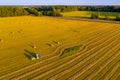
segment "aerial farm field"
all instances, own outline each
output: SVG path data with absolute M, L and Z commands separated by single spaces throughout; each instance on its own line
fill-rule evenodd
M 23 17 L 10 17 L 0 18 L 0 80 L 120 80 L 120 24 L 108 23 L 96 22 L 86 21 L 72 20 L 48 17 L 21 16 Z M 41 58 L 37 59 L 34 59 L 34 54 L 39 54 Z M 32 56 L 33 58 L 30 57 Z

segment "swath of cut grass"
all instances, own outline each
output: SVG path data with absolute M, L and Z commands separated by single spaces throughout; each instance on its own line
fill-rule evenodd
M 46 75 L 52 72 L 52 71 L 58 68 L 58 67 L 53 69 L 53 70 L 50 70 L 50 71 L 46 72 L 46 74 L 42 74 L 42 76 L 40 75 L 32 79 L 40 78 L 41 80 L 43 80 L 43 78 L 40 78 L 41 77 L 44 75 L 45 76 L 45 78 L 48 76 L 45 76 Z M 82 59 L 83 57 L 78 59 Z M 69 61 L 69 62 L 72 62 L 72 61 Z M 63 65 L 60 66 L 59 67 L 63 66 Z M 76 58 L 72 59 L 73 60 Z M 108 41 L 105 41 L 108 42 Z M 80 57 L 80 54 L 79 57 Z M 71 64 L 73 64 L 71 63 Z M 48 72 L 50 72 L 48 73 Z M 105 44 L 104 45 L 105 45 Z M 86 54 L 87 55 L 87 54 Z M 77 58 L 77 57 L 76 57 Z M 67 64 L 67 63 L 66 63 Z M 64 64 L 65 65 L 65 64 Z M 46 80 L 46 79 L 45 79 Z
M 61 72 L 55 75 L 55 76 L 50 77 L 50 79 L 56 79 L 56 77 L 60 76 L 71 71 L 68 68 L 66 70 L 64 70 Z M 94 39 L 88 42 L 91 42 L 91 43 L 94 42 L 94 44 L 103 42 L 103 40 L 106 41 L 105 39 L 102 38 L 101 40 L 98 40 L 94 42 L 94 40 L 96 40 L 96 38 L 93 39 Z M 110 32 L 106 34 L 107 37 L 105 37 L 105 35 L 99 36 L 99 39 L 100 39 L 101 37 L 105 37 L 106 39 L 108 39 L 108 37 L 107 34 L 110 34 Z M 95 47 L 93 45 L 91 49 L 88 50 L 88 47 L 87 47 L 87 51 L 88 51 Z M 113 31 L 111 31 L 112 34 L 113 34 Z M 88 45 L 88 43 L 85 44 Z M 75 63 L 80 61 L 77 61 Z M 77 64 L 74 67 L 77 66 Z M 86 52 L 84 52 L 85 54 Z M 71 64 L 69 65 L 70 66 Z M 110 36 L 109 36 L 110 37 Z M 92 41 L 92 42 L 91 41 Z M 79 64 L 78 64 L 79 65 Z M 67 66 L 68 67 L 68 66 Z M 73 68 L 73 67 L 72 67 Z M 63 68 L 62 68 L 63 69 Z M 71 69 L 71 68 L 70 69 Z
M 87 78 L 83 75 L 84 74 L 89 75 L 88 73 L 92 74 L 94 73 L 90 72 L 86 73 L 86 71 L 89 67 L 88 63 L 93 62 L 92 56 L 97 56 L 94 58 L 99 58 L 103 56 L 105 54 L 106 50 L 113 49 L 113 45 L 109 46 L 105 49 L 104 47 L 108 45 L 114 41 L 115 39 L 119 39 L 117 35 L 120 31 L 120 25 L 118 24 L 105 23 L 93 22 L 80 21 L 72 20 L 71 24 L 71 20 L 57 19 L 46 17 L 31 17 L 25 16 L 27 17 L 22 17 L 6 18 L 2 19 L 0 18 L 1 22 L 0 23 L 1 26 L 0 29 L 5 31 L 3 33 L 2 31 L 0 35 L 2 40 L 4 40 L 0 45 L 0 55 L 1 53 L 0 60 L 0 79 L 3 80 L 9 80 L 13 78 L 17 78 L 17 80 L 21 79 L 22 80 L 27 80 L 34 77 L 39 76 L 38 78 L 44 79 L 48 79 L 53 76 L 60 73 L 60 72 L 65 70 L 67 71 L 69 70 L 68 68 L 72 68 L 73 66 L 79 73 L 79 68 L 84 67 L 82 68 L 86 69 L 82 75 L 84 76 L 81 78 Z M 39 50 L 42 54 L 46 54 L 46 58 L 45 55 L 40 59 L 36 61 L 31 61 L 27 59 L 24 55 L 24 49 L 27 49 L 34 52 L 33 50 Z M 82 45 L 86 46 L 85 51 L 81 51 L 81 49 L 79 53 L 79 49 L 75 49 L 69 50 L 72 52 L 70 56 L 69 55 L 69 53 L 66 57 L 62 58 L 58 58 L 61 57 L 59 53 L 63 52 L 66 49 L 74 47 L 77 45 Z M 52 43 L 55 45 L 52 47 L 50 47 L 44 44 L 47 42 L 55 41 L 60 41 L 59 45 L 63 45 L 60 47 L 56 44 L 58 43 Z M 21 30 L 19 29 L 24 29 L 24 33 L 20 35 L 19 33 L 14 34 L 14 35 L 10 35 L 10 34 L 11 30 L 15 32 Z M 114 80 L 119 78 L 119 71 L 118 71 L 111 74 Z M 37 48 L 35 49 L 28 46 L 27 45 L 32 41 L 34 41 Z M 71 73 L 72 73 L 78 72 L 77 71 L 71 70 L 68 72 L 64 72 L 68 74 L 68 78 Z M 83 58 L 84 59 L 83 63 L 84 65 L 77 66 L 76 64 L 80 62 Z M 75 33 L 70 31 L 70 27 L 74 30 L 78 29 L 81 32 L 77 32 Z M 95 68 L 97 69 L 99 65 L 102 66 L 100 62 L 96 62 L 97 64 Z M 104 48 L 104 50 L 100 50 L 99 55 L 96 55 L 99 49 L 101 49 Z M 66 74 L 64 75 L 63 73 L 63 78 L 60 80 L 65 80 Z M 94 71 L 95 69 L 94 68 L 90 68 L 90 71 Z M 102 71 L 96 75 L 101 74 L 106 71 Z M 21 23 L 25 23 L 29 22 L 30 24 L 31 25 L 27 24 L 27 25 Z M 9 22 L 13 23 L 9 25 L 3 23 L 9 23 Z M 103 78 L 106 74 L 106 73 L 100 77 Z M 85 56 L 80 57 L 81 54 Z M 57 30 L 56 27 L 60 27 Z M 6 34 L 11 36 L 7 36 L 6 38 Z M 69 57 L 72 56 L 72 57 L 68 59 L 68 57 Z M 12 20 L 14 23 L 10 22 Z M 16 41 L 17 42 L 13 43 L 12 42 Z M 76 42 L 74 45 L 72 43 Z M 56 78 L 57 80 L 60 76 Z M 51 38 L 50 34 L 51 35 L 53 36 Z M 113 53 L 109 53 L 107 54 L 111 54 Z M 108 72 L 111 70 L 107 70 Z M 117 69 L 116 67 L 117 71 L 119 68 Z M 98 59 L 93 59 L 96 60 Z M 36 72 L 31 72 L 34 71 Z M 43 76 L 40 75 L 42 74 Z
M 100 57 L 98 60 L 95 60 L 98 61 L 96 64 L 95 63 L 93 63 L 93 66 L 92 65 L 88 66 L 88 69 L 85 69 L 84 72 L 80 72 L 84 74 L 79 75 L 79 77 L 77 79 L 85 79 L 87 76 L 89 76 L 89 74 L 91 74 L 92 73 L 92 71 L 94 72 L 94 71 L 97 71 L 98 69 L 96 69 L 96 67 L 99 68 L 99 65 L 102 69 L 104 67 L 103 65 L 105 65 L 105 66 L 108 65 L 108 63 L 110 63 L 115 58 L 114 54 L 113 54 L 115 51 L 112 51 L 115 50 L 119 46 L 119 44 L 117 44 L 118 45 L 113 48 L 112 50 L 109 51 L 109 52 L 107 52 L 107 54 L 105 54 L 105 56 Z M 108 53 L 111 52 L 111 55 Z M 118 55 L 118 54 L 115 54 L 115 55 Z M 89 77 L 88 79 L 90 79 Z M 105 57 L 105 56 L 107 56 Z M 108 56 L 110 56 L 108 57 Z M 100 59 L 102 59 L 100 60 Z M 116 57 L 117 57 L 117 56 Z M 107 57 L 107 58 L 106 57 Z M 98 60 L 99 60 L 99 61 Z M 105 63 L 105 64 L 104 64 Z M 95 70 L 94 69 L 95 69 Z
M 69 76 L 73 73 L 77 72 L 75 71 L 77 70 L 72 70 L 74 71 L 68 73 L 68 77 Z M 65 79 L 65 78 L 67 75 L 63 75 L 65 76 L 61 76 L 64 77 L 61 79 L 60 77 L 61 80 L 64 79 Z M 103 45 L 105 45 L 109 43 L 108 40 L 106 44 Z M 80 68 L 83 67 L 82 65 Z M 112 41 L 111 39 L 110 43 Z M 86 63 L 85 63 L 83 64 L 88 64 Z M 78 71 L 78 68 L 76 68 L 77 69 Z M 113 39 L 114 39 L 114 38 L 113 37 Z M 94 50 L 93 49 L 93 51 L 94 51 Z M 90 53 L 91 53 L 91 52 L 90 51 Z M 89 54 L 89 53 L 88 52 L 88 54 Z M 92 52 L 92 54 L 93 54 L 93 53 Z M 88 62 L 89 62 L 89 61 L 88 60 Z
M 94 37 L 98 37 L 98 35 L 100 35 L 100 34 L 97 34 L 96 36 L 90 37 L 90 39 L 88 39 L 88 40 L 86 39 L 86 41 L 85 42 L 88 42 L 89 41 L 89 44 L 91 42 L 91 38 L 93 39 Z M 56 49 L 55 52 L 58 50 L 59 48 Z M 102 32 L 103 35 L 104 33 Z M 95 40 L 97 39 L 95 38 Z M 53 58 L 52 56 L 51 58 Z M 94 41 L 92 40 L 94 42 Z M 104 36 L 104 35 L 103 36 Z M 99 37 L 100 38 L 100 37 Z

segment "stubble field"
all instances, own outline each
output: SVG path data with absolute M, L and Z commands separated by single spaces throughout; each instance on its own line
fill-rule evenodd
M 35 80 L 48 80 L 46 79 L 53 80 L 83 80 L 81 79 L 88 80 L 119 80 L 120 78 L 120 24 L 107 23 L 95 22 L 80 21 L 76 20 L 70 20 L 60 19 L 48 17 L 38 17 L 28 16 L 24 16 L 22 17 L 14 17 L 0 18 L 0 80 L 28 80 L 26 79 Z M 62 53 L 67 49 L 72 49 L 71 47 L 77 46 L 78 45 L 82 45 L 83 47 L 81 50 L 75 51 L 69 55 L 63 56 L 59 55 Z M 37 53 L 41 55 L 40 59 L 36 60 L 32 60 L 29 58 L 29 54 L 30 54 L 32 53 L 36 54 Z

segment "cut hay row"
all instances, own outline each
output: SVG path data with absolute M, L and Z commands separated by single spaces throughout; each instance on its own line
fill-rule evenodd
M 53 59 L 49 59 L 48 61 L 41 62 L 42 65 L 45 66 L 49 64 L 47 64 L 43 65 L 45 63 L 52 60 Z M 41 67 L 40 63 L 38 65 L 34 65 L 39 67 L 40 66 Z M 59 56 L 55 57 L 59 59 Z M 30 67 L 31 68 L 34 66 Z M 56 59 L 55 61 L 57 61 Z M 26 73 L 28 73 L 27 71 Z M 54 59 L 55 59 L 55 58 L 54 57 Z
M 53 54 L 56 54 L 56 53 L 61 53 L 65 48 L 64 47 L 68 48 L 67 47 L 78 45 L 80 44 L 83 43 L 87 45 L 87 42 L 88 42 L 92 40 L 94 42 L 102 38 L 102 37 L 104 37 L 105 35 L 102 34 L 105 34 L 107 35 L 112 33 L 108 33 L 108 32 L 114 32 L 117 31 L 119 29 L 113 28 L 113 29 L 110 28 L 110 29 L 107 30 L 106 31 L 102 31 L 102 32 L 98 33 L 95 36 L 90 37 L 88 39 L 85 40 L 80 42 L 75 42 L 70 44 L 64 44 L 64 45 L 61 45 L 55 49 L 55 51 L 53 52 Z M 97 39 L 97 40 L 94 41 L 93 40 L 94 38 Z M 92 31 L 92 32 L 95 32 L 95 31 Z M 90 32 L 91 32 L 91 31 Z M 108 33 L 108 34 L 107 33 Z M 101 36 L 102 35 L 102 36 Z M 96 37 L 97 37 L 97 38 Z
M 116 34 L 119 34 L 119 32 L 120 30 L 119 29 L 114 31 L 114 30 L 110 32 L 108 32 L 103 35 L 102 35 L 96 38 L 95 38 L 94 42 L 91 44 L 86 43 L 86 45 L 89 45 L 88 48 L 87 48 L 88 50 L 94 47 L 95 46 L 99 45 L 100 43 L 99 43 L 100 41 L 102 42 L 102 41 L 104 42 L 104 41 L 108 40 L 110 38 L 116 35 Z M 93 43 L 96 43 L 96 44 L 93 44 Z M 103 39 L 105 40 L 103 41 Z M 93 45 L 95 45 L 93 46 Z M 104 38 L 105 37 L 105 38 Z M 109 44 L 109 43 L 108 43 Z M 105 45 L 104 46 L 105 46 Z
M 104 66 L 106 66 L 120 54 L 116 54 L 114 55 L 114 54 L 112 54 L 110 55 L 110 53 L 112 53 L 114 49 L 114 51 L 119 48 L 118 47 L 120 44 L 119 45 L 114 46 L 114 48 L 107 52 L 107 53 L 92 63 L 88 66 L 82 72 L 78 72 L 78 75 L 75 76 L 75 79 L 77 79 L 78 76 L 78 79 L 82 79 L 89 75 L 89 74 L 92 74 L 92 71 L 97 71 L 97 69 L 96 69 L 98 67 L 104 68 Z M 92 79 L 92 78 L 87 78 L 87 79 Z M 104 66 L 101 66 L 101 65 L 104 65 Z M 95 73 L 95 74 L 98 74 L 98 73 Z M 108 55 L 110 56 L 108 57 Z M 104 65 L 104 63 L 106 64 Z M 100 64 L 100 63 L 102 63 Z M 107 58 L 106 57 L 107 57 Z M 106 63 L 105 63 L 106 62 Z M 87 74 L 88 74 L 88 75 Z
M 67 67 L 67 70 L 62 71 L 64 72 L 59 73 L 56 75 L 50 78 L 52 79 L 56 79 L 56 78 L 65 74 L 71 71 L 76 68 L 81 64 L 81 65 L 87 61 L 89 61 L 89 59 L 90 59 L 99 53 L 98 52 L 94 53 L 93 55 L 91 55 L 82 61 L 79 61 L 79 63 L 72 67 L 68 69 Z M 100 52 L 102 50 L 101 48 Z
M 115 32 L 114 31 L 111 31 L 111 33 L 106 33 L 105 35 L 102 36 L 99 36 L 99 38 L 98 37 L 95 39 L 95 42 L 99 41 L 104 39 L 104 41 L 109 39 L 108 38 L 110 38 L 114 36 L 119 33 L 119 30 L 115 30 Z M 100 44 L 99 42 L 95 44 L 86 44 L 86 45 L 89 45 L 88 50 L 95 46 Z M 109 34 L 112 34 L 112 35 L 109 35 Z M 109 35 L 108 37 L 106 35 Z M 106 38 L 103 38 L 103 37 L 106 37 Z M 112 34 L 113 32 L 114 34 Z M 115 33 L 117 33 L 115 34 Z M 103 39 L 102 38 L 103 38 Z
M 118 80 L 119 80 L 120 76 L 120 66 L 116 71 L 110 78 L 110 80 L 115 80 L 113 79 Z
M 25 68 L 21 70 L 27 69 Z M 18 73 L 20 71 L 19 69 Z M 18 72 L 13 72 L 16 73 Z M 32 65 L 31 67 L 33 67 Z M 53 57 L 52 56 L 52 58 L 53 58 Z M 49 60 L 50 60 L 50 59 L 49 58 Z M 39 64 L 39 63 L 38 62 L 38 64 Z
M 114 30 L 110 31 L 110 33 L 107 32 L 106 34 L 105 32 L 105 35 L 103 35 L 101 34 L 103 36 L 99 36 L 94 39 L 94 41 L 92 39 L 93 42 L 96 42 L 107 35 L 111 34 L 112 33 L 114 33 L 118 31 L 119 34 L 119 30 L 117 29 Z M 78 43 L 73 43 L 73 45 L 72 44 L 68 44 L 70 45 L 75 46 L 81 43 L 84 43 L 84 45 L 88 45 L 92 43 L 89 42 L 92 40 L 87 41 L 88 40 Z M 60 51 L 60 55 L 64 50 L 64 49 L 69 48 L 67 47 L 71 47 L 66 45 L 66 47 L 61 49 Z M 111 37 L 114 36 L 113 34 Z M 106 40 L 108 39 L 107 37 Z M 90 37 L 90 39 L 91 39 L 91 38 Z M 98 44 L 99 44 L 99 43 L 98 42 Z M 104 33 L 103 33 L 103 34 L 104 34 Z M 100 35 L 100 34 L 99 34 L 99 35 Z
M 115 80 L 119 80 L 120 78 L 120 72 L 117 78 L 115 78 Z
M 95 76 L 101 71 L 102 71 L 105 66 L 107 66 L 107 65 L 110 61 L 107 62 L 107 59 L 106 62 L 105 60 L 106 64 L 100 65 L 98 69 L 95 69 L 94 73 L 93 71 L 91 76 L 91 72 L 90 74 L 87 78 L 87 79 L 91 79 Z M 109 53 L 109 54 L 113 56 L 111 58 L 114 58 L 115 55 L 119 55 L 117 54 L 113 54 L 113 55 Z M 116 46 L 118 47 L 120 46 Z M 117 49 L 119 48 L 115 48 Z M 112 48 L 112 50 L 113 50 L 113 49 Z M 111 51 L 111 53 L 112 53 L 112 52 Z M 108 54 L 108 56 L 109 56 L 109 55 Z M 108 58 L 108 60 L 109 60 L 109 59 Z M 110 60 L 111 60 L 112 59 L 110 59 Z
M 33 78 L 33 80 L 37 78 L 39 78 L 43 75 L 41 75 L 38 77 Z M 57 69 L 58 69 L 63 66 L 63 65 L 56 68 Z M 54 70 L 56 70 L 54 69 L 52 70 L 50 70 L 49 73 L 50 73 Z M 48 74 L 48 71 L 45 73 Z M 70 60 L 68 63 L 71 62 Z M 77 60 L 79 58 L 78 56 Z M 66 65 L 68 65 L 67 63 Z M 65 65 L 65 64 L 64 63 L 64 65 Z M 43 72 L 43 74 L 44 74 L 44 73 Z
M 7 74 L 2 76 L 0 76 L 0 80 L 1 79 L 5 77 L 9 76 L 13 74 L 15 74 L 21 71 L 24 71 L 25 69 L 32 68 L 32 67 L 40 64 L 41 63 L 45 62 L 47 60 L 43 59 L 45 60 L 41 60 L 41 61 L 28 66 L 22 68 L 18 70 Z M 47 59 L 48 61 L 54 58 L 55 58 L 59 56 L 55 56 Z
M 81 44 L 82 43 L 86 43 L 92 39 L 96 36 L 99 37 L 97 36 L 101 34 L 105 32 L 102 32 L 98 34 L 89 38 L 84 41 L 71 43 L 69 44 L 65 44 L 58 47 L 57 47 L 53 53 L 54 54 L 58 53 L 57 54 L 57 55 L 62 53 L 64 50 L 65 49 L 69 47 L 75 46 Z
M 91 55 L 81 62 L 80 62 L 74 66 L 66 70 L 65 70 L 60 74 L 57 75 L 59 76 L 63 75 L 68 72 L 69 72 L 73 69 L 78 67 L 79 65 L 83 65 L 81 64 L 88 60 L 89 62 L 89 59 L 96 55 L 97 55 L 97 51 L 95 54 Z M 53 78 L 55 78 L 54 76 Z M 62 75 L 62 73 L 63 73 L 63 74 Z M 56 75 L 56 77 L 57 77 L 57 76 Z
M 39 68 L 39 67 L 34 70 L 34 69 L 28 72 L 24 73 L 24 75 L 19 75 L 18 77 L 14 77 L 18 79 L 19 78 L 21 78 L 34 73 L 37 71 L 41 71 L 40 70 L 50 66 L 52 65 L 52 66 L 58 63 L 58 61 L 61 62 L 65 60 L 63 59 L 58 59 L 60 60 L 57 60 L 52 63 L 47 64 L 47 67 L 46 65 L 42 66 Z M 73 58 L 78 56 L 78 54 L 77 54 L 70 56 L 65 59 L 71 58 L 70 59 L 70 60 L 73 59 Z M 82 52 L 85 52 L 86 50 L 87 49 L 83 49 Z
M 100 75 L 99 77 L 98 76 L 94 78 L 91 78 L 94 79 L 94 80 L 99 79 L 99 80 L 101 79 L 101 80 L 103 80 L 103 77 L 108 73 L 109 73 L 110 70 L 109 68 L 111 68 L 111 66 L 113 67 L 115 64 L 110 65 L 108 63 L 107 68 L 105 68 L 105 70 L 103 69 L 105 73 L 101 74 L 103 71 L 99 73 L 97 75 Z M 87 79 L 85 78 L 86 75 L 85 75 L 86 73 L 84 73 L 85 74 L 78 77 L 77 79 L 79 80 L 79 79 Z M 118 56 L 117 56 L 117 59 L 113 59 L 113 60 L 118 60 Z M 116 79 L 113 79 L 113 80 L 116 80 Z M 106 71 L 105 71 L 106 70 Z M 92 74 L 92 73 L 91 73 Z M 107 80 L 108 80 L 108 79 Z
M 120 54 L 119 54 L 116 56 L 113 57 L 117 57 L 111 61 L 108 65 L 104 67 L 102 71 L 101 71 L 94 77 L 92 78 L 95 79 L 103 79 L 105 75 L 109 73 L 110 69 L 118 62 L 120 61 Z M 98 76 L 99 76 L 99 77 L 98 78 Z
M 51 65 L 50 65 L 58 63 L 56 61 L 57 61 L 61 59 L 58 57 L 57 60 L 54 60 L 54 61 L 52 59 L 50 61 L 47 61 L 38 65 L 36 65 L 37 67 L 35 68 L 35 71 L 39 70 L 38 68 L 42 69 L 42 68 L 44 68 Z M 34 69 L 31 70 L 29 71 L 26 71 L 26 73 L 23 73 L 26 74 L 27 73 L 27 75 L 31 74 L 31 73 L 29 73 L 30 72 L 32 71 L 32 74 L 34 72 Z M 52 60 L 54 63 L 52 63 Z M 48 65 L 46 66 L 46 65 Z M 84 49 L 85 50 L 85 49 Z M 75 55 L 74 56 L 75 56 Z M 77 55 L 76 55 L 77 56 Z M 50 62 L 51 61 L 51 62 Z M 44 63 L 45 63 L 45 64 Z M 52 64 L 51 63 L 52 63 Z M 43 65 L 44 64 L 44 65 Z M 29 73 L 29 74 L 28 74 Z M 22 76 L 22 75 L 21 76 Z
M 100 31 L 102 32 L 97 33 L 93 36 L 91 36 L 83 41 L 81 42 L 85 44 L 87 43 L 85 42 L 88 42 L 94 39 L 94 38 L 97 39 L 98 37 L 98 40 L 102 38 L 100 37 L 102 37 L 108 34 L 108 32 L 111 32 L 111 33 L 114 32 L 119 29 L 117 28 L 118 29 L 115 28 L 111 28 L 104 31 Z M 90 30 L 90 32 L 91 32 L 91 31 Z M 109 34 L 110 34 L 110 33 L 109 33 Z
M 44 60 L 33 64 L 22 68 L 18 70 L 5 75 L 1 76 L 0 79 L 1 79 L 5 77 L 9 76 L 13 74 L 15 74 L 21 71 L 23 71 L 29 68 L 33 68 L 31 67 L 41 64 L 39 63 L 43 63 L 47 60 L 44 59 Z M 55 58 L 59 56 L 55 56 L 47 59 L 48 61 L 54 58 Z
M 85 43 L 89 41 L 95 37 L 93 36 L 91 37 L 90 37 L 87 39 L 83 41 L 79 42 L 75 42 L 68 44 L 64 44 L 63 46 L 63 44 L 57 47 L 53 53 L 52 55 L 58 53 L 59 54 L 61 50 L 62 49 L 64 49 L 62 48 L 67 46 L 71 45 L 69 46 L 74 45 L 72 46 L 80 44 L 83 42 Z M 95 36 L 102 34 L 105 32 L 109 31 L 112 30 L 116 29 L 115 28 L 111 29 L 110 27 L 110 30 L 109 29 L 107 30 L 96 34 Z M 93 30 L 86 33 L 89 33 L 87 34 L 92 33 L 96 32 L 96 30 Z M 48 54 L 47 56 L 49 56 Z M 84 33 L 84 32 L 83 31 L 83 33 Z M 50 53 L 50 55 L 51 55 L 51 54 Z
M 33 73 L 32 71 L 31 73 Z M 37 71 L 37 70 L 36 69 L 36 71 Z
M 86 62 L 84 65 L 87 64 Z M 80 69 L 82 67 L 81 65 Z M 74 69 L 73 73 L 75 71 Z M 84 71 L 84 66 L 83 69 Z M 88 60 L 88 62 L 89 62 L 89 61 Z
M 44 66 L 44 68 L 47 64 L 48 66 L 50 62 L 51 63 L 60 59 L 58 58 L 60 57 L 56 57 L 56 58 L 46 61 L 42 62 L 39 64 L 34 66 L 21 71 L 16 73 L 6 77 L 12 78 L 16 78 L 22 76 L 25 76 L 26 73 L 27 75 L 31 74 L 29 72 L 33 71 L 37 69 L 38 71 L 38 68 L 42 67 L 41 68 Z M 29 74 L 27 74 L 28 72 Z M 24 74 L 24 75 L 23 75 L 23 74 Z
M 116 71 L 110 78 L 110 80 L 119 80 L 120 78 L 120 66 Z
M 99 39 L 99 43 L 101 43 Z M 103 40 L 104 38 L 100 39 Z M 105 38 L 108 39 L 108 37 Z M 110 38 L 110 37 L 109 38 Z M 96 42 L 95 42 L 96 43 Z M 98 43 L 98 42 L 97 43 Z
M 111 76 L 113 76 L 113 75 L 120 67 L 120 62 L 119 62 L 117 63 L 116 63 L 109 73 L 105 75 L 106 76 L 102 79 L 105 80 L 110 80 Z M 120 54 L 120 53 L 119 52 L 119 54 Z
M 102 31 L 102 32 L 98 33 L 96 35 L 89 37 L 89 39 L 87 39 L 82 42 L 83 43 L 86 44 L 86 42 L 93 40 L 95 38 L 95 41 L 99 40 L 107 35 L 113 33 L 116 31 L 120 30 L 120 29 L 117 28 L 118 29 L 114 28 L 114 29 L 109 29 L 105 31 Z M 95 37 L 96 36 L 96 37 Z
M 18 76 L 12 79 L 14 80 L 15 79 L 19 79 L 32 74 L 38 71 L 42 71 L 41 70 L 49 67 L 57 64 L 58 63 L 59 63 L 67 59 L 69 60 L 65 61 L 67 62 L 73 58 L 79 55 L 77 54 L 70 56 L 64 59 L 59 59 L 51 63 L 48 63 L 47 66 L 45 65 L 42 66 L 28 72 L 24 73 L 24 76 L 23 74 Z M 85 52 L 85 48 L 84 50 L 81 52 Z M 70 58 L 71 59 L 69 59 L 69 58 Z
M 11 73 L 1 76 L 0 78 L 3 78 L 8 76 L 17 73 L 28 68 L 30 68 L 36 65 L 39 64 L 39 63 L 35 63 L 35 64 L 25 67 Z M 56 49 L 54 52 L 54 54 L 59 50 L 59 48 Z M 47 58 L 49 60 L 55 57 L 50 57 L 50 59 L 49 58 Z M 95 37 L 90 37 L 90 39 Z M 48 60 L 44 60 L 43 62 Z M 98 35 L 95 35 L 98 36 Z M 88 40 L 89 41 L 89 39 Z M 87 40 L 86 40 L 87 41 Z M 40 63 L 41 63 L 41 62 Z

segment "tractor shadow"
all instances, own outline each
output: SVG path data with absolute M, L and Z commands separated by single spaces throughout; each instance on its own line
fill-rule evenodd
M 25 53 L 24 54 L 30 61 L 31 57 L 36 57 L 36 53 L 30 51 L 26 49 L 24 49 Z

